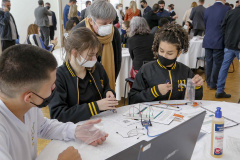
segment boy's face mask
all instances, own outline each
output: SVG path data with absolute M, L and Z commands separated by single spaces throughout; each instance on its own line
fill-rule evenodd
M 40 98 L 43 99 L 43 102 L 39 105 L 34 104 L 36 103 L 30 102 L 31 103 L 38 107 L 38 108 L 42 108 L 47 106 L 50 102 L 54 96 L 56 92 L 56 87 L 52 92 L 50 96 L 46 98 L 43 98 L 37 94 L 33 92 L 31 92 Z

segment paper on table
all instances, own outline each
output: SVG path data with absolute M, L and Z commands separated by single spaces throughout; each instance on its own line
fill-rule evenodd
M 162 109 L 154 107 L 154 113 L 155 111 L 154 118 L 151 120 L 154 122 L 162 123 L 163 124 L 167 124 L 167 125 L 171 123 L 175 117 L 173 116 L 175 112 L 172 110 L 170 110 Z

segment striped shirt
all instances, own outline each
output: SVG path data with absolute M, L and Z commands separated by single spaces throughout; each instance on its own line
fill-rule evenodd
M 28 36 L 25 42 L 25 44 L 29 44 L 40 47 L 41 48 L 42 48 L 51 52 L 54 50 L 54 44 L 50 44 L 49 46 L 46 46 L 39 35 L 35 34 L 32 34 Z

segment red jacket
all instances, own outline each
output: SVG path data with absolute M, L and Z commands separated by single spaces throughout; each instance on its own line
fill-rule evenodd
M 125 16 L 124 21 L 131 21 L 131 19 L 135 16 L 141 16 L 141 11 L 137 9 L 135 13 L 133 13 L 132 9 L 128 9 L 126 12 Z

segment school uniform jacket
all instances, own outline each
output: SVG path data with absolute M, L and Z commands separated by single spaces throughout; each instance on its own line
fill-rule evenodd
M 49 105 L 50 115 L 52 119 L 58 119 L 59 121 L 66 122 L 70 121 L 76 123 L 80 121 L 88 119 L 92 116 L 96 115 L 100 112 L 98 106 L 96 102 L 101 99 L 96 87 L 92 78 L 90 78 L 86 83 L 85 79 L 81 79 L 77 77 L 68 61 L 57 69 L 57 78 L 55 83 L 57 91 L 54 96 Z M 97 86 L 103 98 L 106 98 L 106 91 L 111 91 L 115 94 L 110 88 L 109 83 L 108 77 L 102 65 L 98 61 L 95 65 L 95 70 L 92 74 L 95 80 Z M 87 87 L 79 91 L 79 83 L 86 84 Z M 90 95 L 84 94 L 86 95 L 79 95 L 82 91 L 86 91 Z M 81 102 L 78 97 L 84 97 L 85 102 Z M 87 72 L 86 76 L 91 76 Z
M 161 64 L 159 60 L 155 60 L 157 61 L 150 62 L 142 66 L 142 67 L 137 74 L 134 81 L 132 89 L 130 91 L 129 96 L 130 104 L 162 100 L 180 100 L 184 99 L 185 92 L 185 88 L 181 86 L 179 87 L 177 86 L 181 83 L 186 84 L 187 80 L 187 78 L 192 78 L 194 77 L 194 73 L 192 72 L 190 68 L 181 63 L 177 62 L 173 65 L 171 69 L 169 70 L 164 66 Z M 168 82 L 171 84 L 173 89 L 169 91 L 166 95 L 161 95 L 160 91 L 158 89 L 158 85 L 167 83 Z M 195 99 L 197 100 L 201 100 L 203 95 L 203 90 L 202 86 L 198 87 L 195 87 Z

